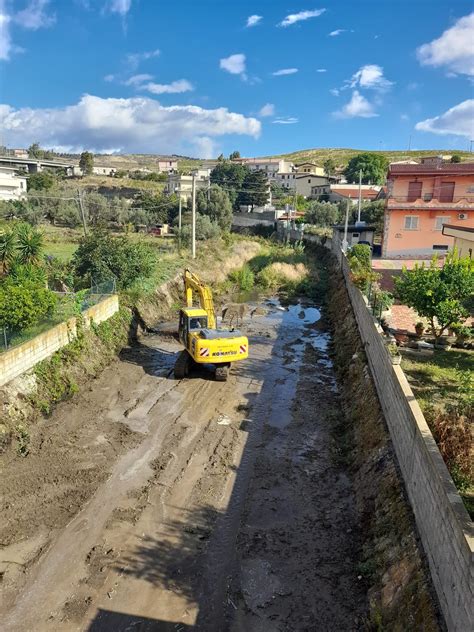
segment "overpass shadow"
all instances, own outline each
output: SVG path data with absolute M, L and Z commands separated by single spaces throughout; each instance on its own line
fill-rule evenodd
M 140 632 L 186 632 L 195 629 L 193 626 L 189 626 L 185 624 L 155 619 L 142 616 L 102 609 L 99 609 L 91 625 L 87 628 L 87 632 L 117 632 L 121 631 Z

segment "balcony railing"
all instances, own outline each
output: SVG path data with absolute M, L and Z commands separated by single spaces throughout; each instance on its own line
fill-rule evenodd
M 387 207 L 399 207 L 404 208 L 411 207 L 432 209 L 437 208 L 452 207 L 461 209 L 468 208 L 474 209 L 474 195 L 455 196 L 451 197 L 441 195 L 435 196 L 429 193 L 427 193 L 418 198 L 413 198 L 413 196 L 397 196 L 389 195 L 387 198 Z

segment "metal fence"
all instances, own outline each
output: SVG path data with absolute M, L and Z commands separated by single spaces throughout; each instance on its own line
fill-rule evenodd
M 116 293 L 116 283 L 115 278 L 107 281 L 99 283 L 92 283 L 91 288 L 75 292 L 55 292 L 58 298 L 58 301 L 53 313 L 30 327 L 22 330 L 18 330 L 5 328 L 0 328 L 0 353 L 30 340 L 36 336 L 67 320 L 72 317 L 77 316 L 92 306 L 103 300 L 112 294 Z

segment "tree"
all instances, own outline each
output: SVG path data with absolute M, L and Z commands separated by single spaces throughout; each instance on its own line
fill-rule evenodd
M 35 283 L 30 281 L 26 281 L 21 284 L 16 284 L 12 280 L 8 280 L 0 285 L 0 327 L 4 327 L 11 330 L 20 331 L 34 324 L 52 312 L 57 302 L 57 296 L 50 290 L 43 286 L 39 286 Z
M 437 341 L 447 329 L 467 318 L 469 314 L 465 304 L 474 291 L 474 261 L 468 258 L 458 258 L 456 252 L 448 255 L 442 269 L 438 265 L 436 259 L 432 260 L 429 266 L 417 264 L 413 270 L 404 269 L 401 276 L 395 279 L 395 287 L 398 298 L 405 304 L 415 309 L 419 316 L 426 318 Z
M 79 167 L 82 171 L 83 175 L 90 175 L 93 173 L 94 161 L 94 156 L 91 152 L 85 151 L 81 153 L 79 163 Z
M 236 150 L 237 151 L 233 151 L 229 156 L 229 159 L 232 160 L 239 159 L 241 157 L 240 152 Z
M 44 149 L 43 151 L 38 143 L 33 143 L 28 149 L 28 156 L 31 158 L 40 159 L 44 157 Z
M 16 250 L 16 237 L 13 231 L 8 229 L 0 231 L 0 263 L 3 273 L 7 272 L 15 258 Z
M 45 191 L 49 190 L 55 185 L 56 179 L 52 173 L 47 171 L 43 171 L 45 172 L 40 172 L 29 175 L 27 181 L 27 185 L 28 191 L 32 190 L 41 191 Z
M 244 206 L 251 206 L 253 211 L 254 206 L 264 206 L 268 200 L 268 189 L 269 187 L 267 177 L 264 171 L 258 169 L 248 173 L 242 184 L 242 188 L 238 196 L 238 204 Z
M 232 205 L 228 193 L 223 189 L 217 185 L 211 185 L 209 192 L 200 188 L 197 193 L 196 200 L 197 211 L 203 216 L 207 216 L 214 222 L 218 224 L 223 231 L 229 231 L 232 223 Z
M 339 205 L 326 202 L 319 202 L 311 202 L 309 208 L 305 214 L 305 219 L 308 223 L 323 227 L 331 226 L 338 222 L 339 216 Z
M 125 237 L 113 237 L 109 234 L 100 230 L 95 230 L 89 235 L 83 238 L 73 257 L 73 264 L 75 272 L 82 280 L 84 286 L 88 286 L 91 282 L 98 283 L 115 278 L 121 288 L 127 288 L 139 279 L 149 277 L 153 271 L 156 263 L 155 255 L 145 243 L 133 243 Z
M 361 211 L 361 220 L 366 222 L 366 223 L 374 226 L 377 234 L 382 234 L 384 222 L 385 200 L 377 200 L 375 201 L 363 204 Z M 355 221 L 357 217 L 357 212 L 355 208 L 353 210 L 353 221 Z
M 236 205 L 238 194 L 243 184 L 244 179 L 250 172 L 249 168 L 245 165 L 234 163 L 227 161 L 221 161 L 212 171 L 210 175 L 210 180 L 212 184 L 216 184 L 223 188 L 228 192 L 232 204 L 235 208 Z
M 461 154 L 453 154 L 450 161 L 452 163 L 459 163 L 463 160 L 462 159 L 460 155 Z
M 327 176 L 331 176 L 335 174 L 336 168 L 337 166 L 333 158 L 328 158 L 323 162 L 323 166 L 325 173 Z
M 178 207 L 178 197 L 174 194 L 170 196 L 163 193 L 157 195 L 147 191 L 140 191 L 135 197 L 132 203 L 132 209 L 141 209 L 146 212 L 147 220 L 147 225 L 159 223 L 168 223 L 174 214 L 172 210 Z
M 351 159 L 348 164 L 344 172 L 348 182 L 353 183 L 358 182 L 360 170 L 362 170 L 362 183 L 367 184 L 385 184 L 386 176 L 388 165 L 388 161 L 384 155 L 367 152 L 361 153 Z
M 211 220 L 209 216 L 202 215 L 198 213 L 196 215 L 196 240 L 204 240 L 213 239 L 219 236 L 220 229 L 217 223 Z M 180 235 L 180 240 L 186 245 L 190 245 L 192 236 L 191 215 L 192 214 L 188 213 L 183 218 L 183 226 Z
M 26 223 L 21 223 L 16 229 L 18 261 L 22 264 L 38 264 L 41 260 L 44 243 L 44 238 L 43 234 Z

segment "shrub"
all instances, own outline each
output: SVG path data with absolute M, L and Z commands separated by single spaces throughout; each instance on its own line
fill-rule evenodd
M 250 267 L 246 264 L 239 270 L 235 271 L 229 275 L 230 279 L 237 284 L 242 291 L 247 291 L 251 290 L 254 286 L 255 278 L 254 274 Z
M 220 234 L 219 226 L 207 216 L 196 214 L 196 240 L 204 240 L 217 238 Z M 190 245 L 192 237 L 192 228 L 191 224 L 185 224 L 182 228 L 180 234 L 180 238 L 185 245 Z
M 3 283 L 0 287 L 0 327 L 4 327 L 12 330 L 20 331 L 35 324 L 52 312 L 57 302 L 57 298 L 55 294 L 47 288 L 38 286 L 33 281 L 26 281 L 20 285 L 16 285 L 9 281 Z
M 120 288 L 129 288 L 137 279 L 149 277 L 152 273 L 156 263 L 156 259 L 153 253 L 145 243 L 132 243 L 127 237 L 114 237 L 100 230 L 92 233 L 82 239 L 78 248 L 73 257 L 73 264 L 75 272 L 80 278 L 84 286 L 93 283 L 98 283 L 115 278 Z

